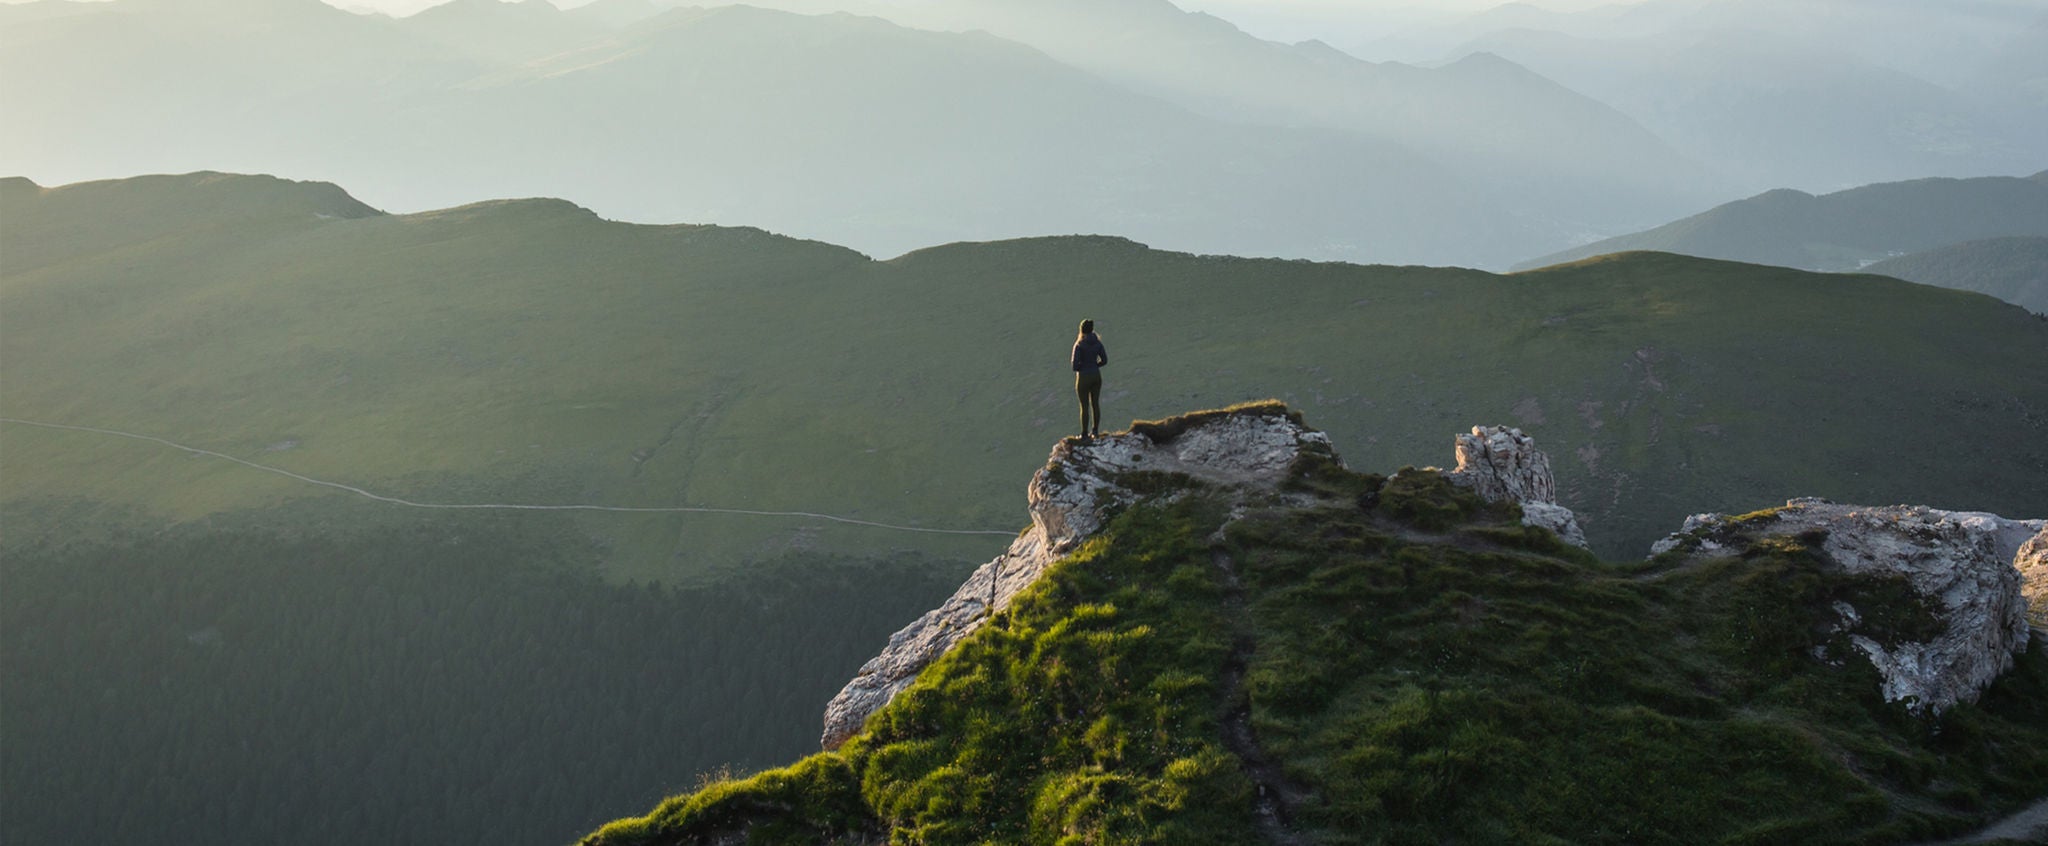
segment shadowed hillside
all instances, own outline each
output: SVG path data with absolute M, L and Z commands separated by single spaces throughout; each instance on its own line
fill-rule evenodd
M 1122 239 L 1080 237 L 947 245 L 880 263 L 840 248 L 738 228 L 618 225 L 558 200 L 499 201 L 422 214 L 347 218 L 332 186 L 299 185 L 299 206 L 281 206 L 275 180 L 198 175 L 30 191 L 11 182 L 0 306 L 4 416 L 145 434 L 415 501 L 699 506 L 825 513 L 906 526 L 1014 531 L 1014 482 L 1073 421 L 1065 353 L 1079 318 L 1096 318 L 1112 355 L 1104 406 L 1112 420 L 1273 394 L 1309 410 L 1372 463 L 1427 463 L 1441 456 L 1444 434 L 1485 418 L 1517 423 L 1558 454 L 1561 500 L 1580 514 L 1597 550 L 1630 555 L 1690 512 L 1813 493 L 1850 501 L 1927 501 L 2007 512 L 2047 511 L 2048 438 L 2015 436 L 2048 428 L 2048 325 L 1981 296 L 1886 281 L 1638 253 L 1517 275 L 1209 257 L 1156 251 Z M 7 425 L 6 502 L 65 496 L 109 501 L 175 521 L 329 492 L 303 483 L 133 440 Z M 993 538 L 916 535 L 804 519 L 584 513 L 575 518 L 622 577 L 671 579 L 790 548 L 881 552 L 910 546 L 965 560 L 985 557 Z M 176 215 L 145 213 L 182 191 L 192 197 Z
M 1820 196 L 1787 189 L 1775 190 L 1639 233 L 1612 238 L 1527 261 L 1517 267 L 1526 269 L 1627 250 L 1658 250 L 1705 257 L 1826 271 L 1855 270 L 1887 257 L 1991 237 L 2048 235 L 2048 171 L 2026 178 L 1927 179 L 1870 185 Z
M 816 737 L 821 701 L 880 637 L 1024 526 L 1019 483 L 1074 421 L 1066 352 L 1079 317 L 1097 319 L 1111 355 L 1105 404 L 1112 420 L 1276 394 L 1317 416 L 1362 467 L 1442 462 L 1448 433 L 1491 418 L 1522 425 L 1555 451 L 1561 500 L 1577 510 L 1596 547 L 1632 558 L 1686 514 L 1808 494 L 2041 514 L 2048 461 L 2048 324 L 1984 297 L 1874 277 L 1845 277 L 1655 254 L 1627 254 L 1516 275 L 1195 256 L 1100 236 L 943 245 L 881 263 L 844 248 L 737 227 L 621 225 L 559 199 L 498 200 L 408 216 L 379 214 L 332 185 L 207 173 L 49 187 L 0 180 L 0 418 L 0 466 L 7 666 L 33 668 L 4 691 L 8 839 L 51 841 L 88 817 L 109 842 L 153 842 L 169 819 L 208 842 L 253 836 L 298 842 L 562 840 L 717 768 L 785 760 Z M 428 510 L 422 505 L 595 505 L 802 513 L 657 513 Z M 1175 778 L 1217 776 L 1198 761 Z
M 2021 306 L 2040 314 L 2048 314 L 2048 237 L 2007 237 L 1961 243 L 1885 260 L 1866 266 L 1862 272 L 1885 275 L 1925 284 L 1984 293 Z

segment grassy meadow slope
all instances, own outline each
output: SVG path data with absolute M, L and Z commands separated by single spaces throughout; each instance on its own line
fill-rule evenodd
M 1977 239 L 2048 234 L 2048 171 L 2026 178 L 1922 179 L 1869 185 L 1818 196 L 1784 188 L 1715 207 L 1705 212 L 1641 232 L 1611 238 L 1526 261 L 1516 267 L 1527 269 L 1621 251 L 1650 250 L 1815 270 L 1854 270 L 1883 258 Z
M 1863 269 L 1865 273 L 1884 275 L 1924 284 L 1983 293 L 2019 305 L 2037 313 L 2048 314 L 2048 236 L 1996 238 L 1960 243 L 1877 262 Z
M 1978 701 L 1923 720 L 1880 697 L 1880 675 L 1853 650 L 1829 602 L 1847 601 L 1885 616 L 1868 637 L 1893 644 L 1940 625 L 1899 580 L 1846 574 L 1801 540 L 1743 538 L 1723 556 L 1607 565 L 1426 472 L 1385 478 L 1317 467 L 1304 457 L 1299 486 L 1325 497 L 1313 507 L 1254 504 L 1244 510 L 1198 485 L 1169 486 L 1118 516 L 876 713 L 844 747 L 743 779 L 718 779 L 593 832 L 583 846 L 864 843 L 1369 844 L 1516 843 L 1631 844 L 1897 844 L 1954 836 L 2036 800 L 2048 784 L 2048 648 L 2037 641 Z
M 0 337 L 5 417 L 135 431 L 415 501 L 683 505 L 821 512 L 896 524 L 1005 531 L 1023 525 L 1021 481 L 1074 421 L 1064 357 L 1078 318 L 1097 318 L 1112 356 L 1104 408 L 1112 420 L 1273 395 L 1302 407 L 1373 466 L 1448 462 L 1450 435 L 1482 421 L 1520 424 L 1556 457 L 1564 501 L 1582 515 L 1597 549 L 1633 555 L 1688 514 L 1812 494 L 1853 501 L 1909 501 L 2026 515 L 2048 513 L 2048 373 L 2048 323 L 1986 297 L 1886 281 L 1639 253 L 1521 274 L 1237 259 L 1157 252 L 1117 238 L 1078 237 L 942 246 L 881 263 L 840 248 L 738 228 L 618 225 L 558 200 L 499 201 L 422 214 L 345 217 L 330 185 L 284 186 L 269 178 L 196 175 L 46 189 L 7 182 Z M 26 503 L 106 503 L 177 521 L 332 492 L 140 441 L 7 424 L 4 501 L 21 514 Z M 955 559 L 986 558 L 1002 538 L 917 535 L 798 519 L 725 516 L 583 514 L 577 518 L 623 577 L 674 579 L 723 563 L 811 548 L 868 554 L 912 547 Z M 236 185 L 258 209 L 216 200 Z

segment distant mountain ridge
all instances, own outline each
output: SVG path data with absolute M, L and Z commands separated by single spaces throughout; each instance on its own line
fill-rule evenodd
M 1905 3 L 1865 0 L 1645 0 L 1556 14 L 1515 3 L 1467 16 L 1438 9 L 1438 24 L 1362 41 L 1338 41 L 1361 57 L 1443 62 L 1480 51 L 1496 53 L 1631 116 L 1681 153 L 1721 174 L 1729 194 L 1748 194 L 1782 185 L 1820 193 L 1846 186 L 1930 176 L 1969 177 L 2039 168 L 2048 131 L 2039 56 L 2048 54 L 2048 15 L 2026 3 L 1954 2 Z
M 1627 250 L 1660 250 L 1696 256 L 1825 271 L 1855 270 L 1888 257 L 1989 237 L 2048 235 L 2048 171 L 2024 178 L 1925 179 L 1869 185 L 1819 196 L 1788 189 L 1774 190 L 1642 232 L 1611 238 L 1522 262 L 1517 268 L 1533 268 Z
M 963 0 L 959 2 L 863 4 L 858 0 L 783 0 L 793 7 L 817 9 L 840 5 L 925 27 L 959 30 L 982 29 L 1037 47 L 1065 62 L 1203 113 L 1225 119 L 1354 131 L 1421 150 L 1490 191 L 1494 201 L 1524 214 L 1609 223 L 1639 218 L 1686 198 L 1711 196 L 1711 175 L 1621 113 L 1497 55 L 1471 54 L 1439 67 L 1366 62 L 1318 43 L 1284 45 L 1258 39 L 1209 14 L 1184 11 L 1167 0 Z

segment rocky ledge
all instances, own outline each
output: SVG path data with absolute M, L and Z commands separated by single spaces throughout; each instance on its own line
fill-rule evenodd
M 2041 632 L 2043 636 L 2048 636 L 2048 530 L 2036 535 L 2019 548 L 2013 562 L 2022 582 L 2022 591 L 2028 602 L 2028 617 L 2033 627 Z
M 1089 439 L 1068 438 L 1055 446 L 1046 465 L 1034 474 L 1027 493 L 1031 524 L 1004 553 L 976 570 L 947 601 L 891 636 L 881 653 L 867 662 L 827 706 L 821 742 L 825 749 L 836 749 L 928 666 L 1036 581 L 1049 565 L 1100 529 L 1109 512 L 1138 500 L 1165 482 L 1194 480 L 1244 506 L 1260 501 L 1310 503 L 1306 495 L 1284 493 L 1281 486 L 1305 455 L 1339 461 L 1326 434 L 1312 429 L 1282 403 L 1270 402 L 1186 415 L 1162 421 L 1134 423 L 1131 431 Z M 1490 500 L 1520 502 L 1526 523 L 1552 529 L 1569 542 L 1586 545 L 1572 512 L 1557 505 L 1547 457 L 1521 431 L 1500 427 L 1475 427 L 1470 435 L 1457 435 L 1458 470 L 1448 476 Z
M 1986 513 L 1948 511 L 1908 505 L 1876 507 L 1835 504 L 1821 498 L 1792 499 L 1784 507 L 1745 515 L 1700 514 L 1687 518 L 1681 530 L 1652 545 L 1652 555 L 1675 554 L 1704 558 L 1735 555 L 1767 539 L 1786 539 L 1817 548 L 1827 561 L 1853 575 L 1901 578 L 1935 615 L 1940 632 L 1929 639 L 1884 644 L 1867 629 L 1867 610 L 1836 601 L 1837 628 L 1881 672 L 1884 697 L 1917 712 L 1937 713 L 1959 702 L 1972 701 L 2027 648 L 2029 596 L 2039 603 L 2048 584 L 2048 520 L 2013 520 Z
M 1027 492 L 1031 524 L 1002 555 L 976 569 L 952 596 L 891 637 L 882 652 L 865 664 L 827 706 L 821 743 L 832 750 L 861 729 L 867 717 L 908 686 L 925 667 L 977 629 L 990 614 L 1002 611 L 1052 563 L 1099 529 L 1109 511 L 1140 499 L 1145 479 L 1165 474 L 1193 478 L 1242 498 L 1276 495 L 1289 470 L 1306 451 L 1334 457 L 1327 435 L 1309 428 L 1281 403 L 1265 403 L 1134 425 L 1131 431 L 1089 439 L 1069 438 L 1056 445 L 1046 465 L 1034 473 Z

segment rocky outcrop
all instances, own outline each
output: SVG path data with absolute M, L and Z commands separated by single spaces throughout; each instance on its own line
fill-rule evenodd
M 2048 634 L 2048 529 L 2044 529 L 2021 546 L 2012 560 L 2022 582 L 2022 592 L 2028 603 L 2028 617 L 2034 627 Z
M 1140 479 L 1184 477 L 1242 497 L 1273 494 L 1304 451 L 1334 456 L 1327 435 L 1310 429 L 1277 402 L 1136 425 L 1132 431 L 1087 440 L 1067 439 L 1056 446 L 1046 465 L 1035 473 L 1027 491 L 1031 526 L 1001 555 L 976 570 L 948 600 L 891 636 L 882 652 L 866 663 L 826 707 L 822 747 L 834 750 L 861 728 L 867 717 L 908 686 L 924 668 L 975 631 L 993 613 L 1001 611 L 1060 557 L 1100 529 L 1109 511 L 1142 498 Z
M 2013 520 L 1986 513 L 1945 511 L 1919 506 L 1856 507 L 1810 498 L 1792 500 L 1783 508 L 1740 517 L 1706 513 L 1689 517 L 1680 531 L 1653 545 L 1652 555 L 1678 550 L 1697 556 L 1732 555 L 1763 537 L 1815 537 L 1826 558 L 1850 574 L 1900 577 L 1934 609 L 1943 626 L 1941 633 L 1926 641 L 1885 644 L 1858 631 L 1867 610 L 1837 602 L 1838 630 L 1849 632 L 1850 642 L 1881 672 L 1885 699 L 1906 704 L 1911 710 L 1939 712 L 1958 702 L 1971 701 L 2024 651 L 2028 642 L 2027 601 L 2021 590 L 2022 548 L 2038 556 L 2048 548 L 2048 520 Z
M 1475 427 L 1469 433 L 1457 435 L 1455 441 L 1457 467 L 1445 475 L 1451 482 L 1471 489 L 1490 502 L 1510 501 L 1521 504 L 1524 524 L 1549 529 L 1569 543 L 1584 548 L 1588 543 L 1573 511 L 1556 503 L 1556 487 L 1547 455 L 1535 447 L 1534 439 L 1514 428 L 1499 426 Z

